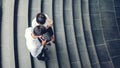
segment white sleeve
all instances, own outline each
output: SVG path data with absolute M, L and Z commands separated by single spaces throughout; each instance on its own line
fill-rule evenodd
M 41 52 L 43 48 L 43 46 L 40 46 L 39 48 L 31 50 L 31 54 L 33 57 L 37 57 Z
M 41 52 L 43 48 L 43 47 L 40 43 L 39 47 L 33 47 L 37 45 L 31 43 L 29 40 L 29 38 L 27 42 L 26 40 L 26 44 L 28 49 L 33 57 L 37 57 Z
M 29 31 L 29 28 L 26 28 L 25 31 L 25 39 L 27 39 Z
M 45 14 L 46 18 L 46 21 L 44 25 L 46 28 L 48 24 L 49 26 L 49 21 L 48 23 L 49 18 L 47 14 Z
M 41 52 L 43 48 L 44 47 L 40 44 L 39 43 L 39 47 L 33 47 L 37 45 L 35 44 L 33 44 L 29 41 L 26 42 L 27 46 L 27 47 L 33 57 L 37 57 Z
M 49 22 L 48 22 L 50 19 L 46 13 L 45 15 L 47 19 L 45 24 L 45 28 L 48 24 L 49 26 Z M 52 30 L 53 28 L 53 21 L 52 23 Z M 53 32 L 54 32 L 54 31 L 53 30 Z
M 50 19 L 46 13 L 45 15 L 48 21 Z

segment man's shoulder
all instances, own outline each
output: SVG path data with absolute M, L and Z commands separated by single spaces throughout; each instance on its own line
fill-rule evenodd
M 36 22 L 36 18 L 37 17 L 33 18 L 32 22 Z
M 25 29 L 25 32 L 29 32 L 33 31 L 33 28 L 31 27 L 29 27 Z
M 24 30 L 32 30 L 34 28 L 31 27 L 29 27 Z
M 31 27 L 29 27 L 25 29 L 25 37 L 26 39 L 30 38 L 31 33 L 33 32 L 33 28 Z

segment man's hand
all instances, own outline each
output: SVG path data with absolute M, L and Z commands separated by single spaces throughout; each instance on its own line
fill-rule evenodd
M 54 44 L 55 41 L 55 37 L 56 36 L 52 35 L 51 40 Z
M 42 46 L 45 46 L 47 42 L 46 41 L 43 36 L 42 38 L 41 36 L 41 39 L 42 43 L 41 41 Z
M 54 26 L 53 25 L 53 21 L 50 19 L 49 18 L 47 28 Z

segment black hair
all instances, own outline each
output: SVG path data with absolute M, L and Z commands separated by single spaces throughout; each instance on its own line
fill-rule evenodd
M 42 34 L 46 33 L 46 28 L 43 26 L 40 25 L 36 26 L 33 30 L 34 35 L 37 36 L 44 35 Z
M 44 13 L 38 13 L 36 17 L 36 20 L 38 24 L 45 24 L 47 18 L 46 17 Z

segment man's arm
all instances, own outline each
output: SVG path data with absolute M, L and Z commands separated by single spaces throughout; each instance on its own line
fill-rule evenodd
M 47 33 L 48 31 L 51 37 L 51 42 L 55 43 L 53 42 L 55 42 L 55 37 L 53 31 L 53 29 L 51 27 L 47 29 Z
M 39 47 L 37 54 L 38 52 L 37 56 L 40 54 L 43 48 L 46 44 L 46 39 L 45 41 L 43 37 L 42 36 L 43 39 L 41 39 L 41 43 L 40 48 Z
M 33 57 L 37 57 L 41 52 L 43 48 L 43 46 L 41 46 L 38 48 L 30 50 L 31 54 Z
M 52 35 L 51 40 L 54 44 L 55 42 L 55 37 L 56 36 Z
M 40 47 L 37 48 L 32 51 L 31 52 L 31 53 L 33 57 L 37 57 L 41 52 L 43 48 L 46 44 L 46 40 L 42 40 L 42 43 L 41 41 Z
M 51 19 L 47 20 L 48 24 L 47 23 L 46 29 L 51 28 L 52 28 L 53 24 L 53 21 Z

